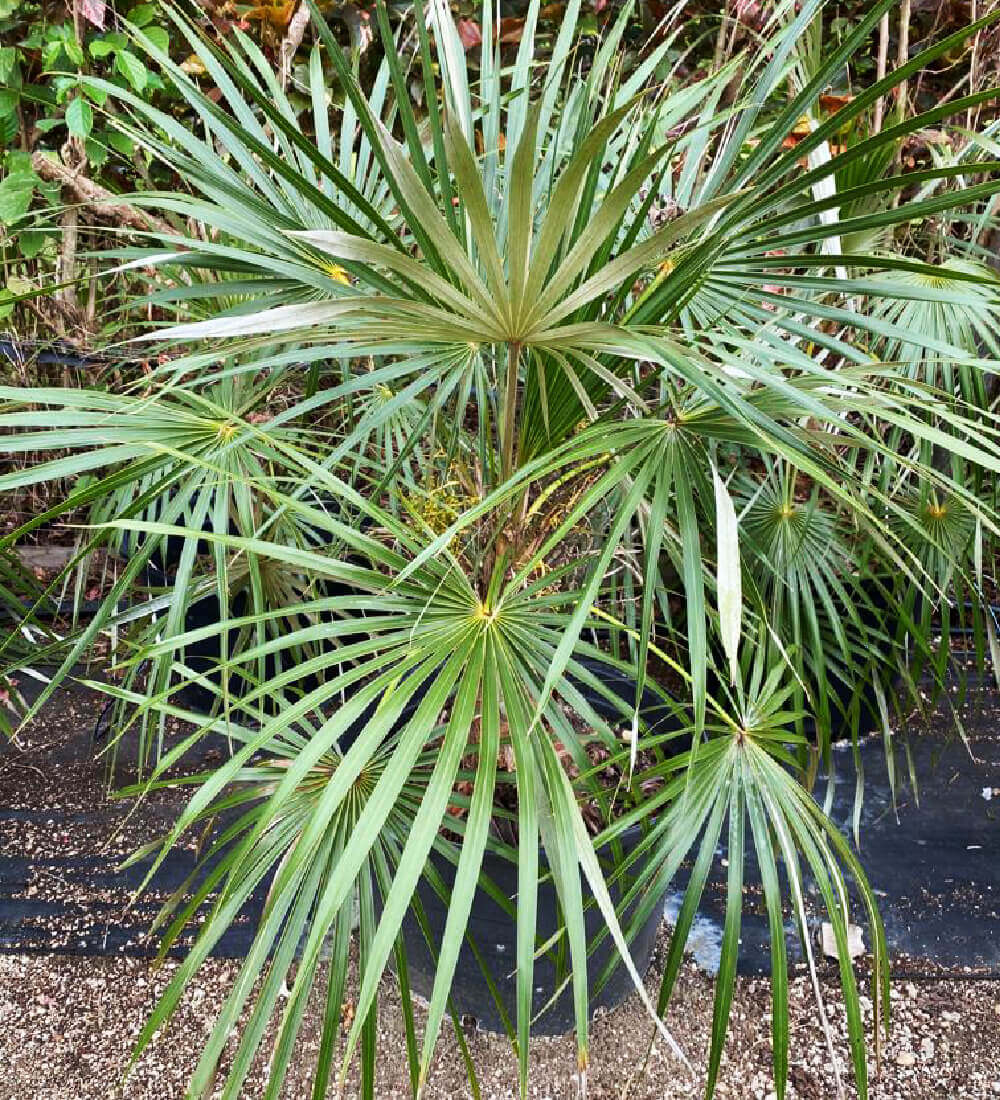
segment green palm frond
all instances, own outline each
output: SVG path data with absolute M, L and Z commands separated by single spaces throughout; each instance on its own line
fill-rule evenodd
M 974 299 L 955 302 L 943 297 L 926 296 L 888 300 L 875 308 L 875 314 L 909 336 L 884 341 L 879 348 L 883 358 L 905 362 L 911 375 L 964 398 L 978 407 L 989 404 L 985 393 L 988 363 L 996 358 L 1000 349 L 1000 315 L 997 304 L 997 295 L 1000 285 L 996 273 L 988 267 L 958 258 L 949 258 L 942 264 L 945 274 L 932 270 L 890 272 L 890 280 L 904 288 L 912 287 L 924 291 L 946 291 L 951 285 L 946 272 L 957 271 L 974 277 L 976 281 L 969 286 Z M 961 351 L 969 362 L 955 364 L 954 357 L 940 354 L 942 345 Z M 987 361 L 982 365 L 975 365 L 976 360 Z

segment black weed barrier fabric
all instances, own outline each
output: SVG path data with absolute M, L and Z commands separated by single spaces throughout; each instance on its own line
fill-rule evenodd
M 106 772 L 93 753 L 92 732 L 102 697 L 78 686 L 60 692 L 18 741 L 0 746 L 0 953 L 155 954 L 159 943 L 147 931 L 162 902 L 182 886 L 198 862 L 193 847 L 180 846 L 168 855 L 142 896 L 132 899 L 150 861 L 120 870 L 120 862 L 139 844 L 167 831 L 176 813 L 179 801 L 148 802 L 138 807 L 106 800 Z M 1000 974 L 1000 696 L 991 686 L 977 691 L 961 713 L 967 746 L 944 711 L 934 717 L 928 729 L 915 722 L 895 735 L 897 788 L 894 808 L 881 735 L 869 736 L 859 747 L 866 785 L 860 820 L 861 859 L 879 899 L 894 967 L 904 973 L 926 962 L 955 973 Z M 690 941 L 697 962 L 710 971 L 716 965 L 724 912 L 726 851 L 720 847 Z M 746 868 L 747 896 L 742 932 L 740 970 L 750 975 L 770 972 L 766 915 L 753 902 L 759 880 L 752 859 Z M 218 957 L 241 957 L 248 953 L 268 889 L 265 882 L 212 951 Z M 834 750 L 837 779 L 832 814 L 847 837 L 851 835 L 855 798 L 855 762 L 850 744 Z M 677 912 L 684 881 L 682 872 L 667 900 L 667 917 Z M 817 894 L 807 889 L 806 907 L 816 930 L 820 917 Z M 786 927 L 792 958 L 802 960 L 790 911 Z M 209 766 L 225 748 L 207 741 L 198 749 Z M 919 788 L 913 791 L 903 744 L 908 737 Z M 822 799 L 826 780 L 821 776 L 815 793 Z M 860 910 L 852 918 L 864 926 Z
M 166 855 L 143 894 L 135 896 L 152 863 L 152 856 L 125 868 L 121 865 L 132 852 L 168 831 L 191 788 L 183 788 L 139 802 L 107 799 L 108 773 L 105 761 L 96 758 L 93 731 L 105 698 L 76 684 L 60 690 L 16 741 L 0 745 L 0 953 L 45 953 L 152 956 L 160 944 L 148 931 L 162 904 L 183 887 L 198 865 L 197 838 L 187 837 Z M 215 956 L 240 958 L 249 952 L 266 895 L 266 883 L 258 889 L 236 921 L 214 946 Z M 221 738 L 205 738 L 184 765 L 188 772 L 210 767 L 221 759 L 226 746 Z M 131 780 L 138 749 L 127 737 L 121 742 L 119 785 Z M 197 922 L 171 955 L 183 955 L 199 927 Z M 183 891 L 190 897 L 209 870 L 205 866 Z M 25 695 L 32 696 L 32 685 L 27 683 Z
M 157 954 L 158 942 L 148 931 L 163 899 L 184 885 L 196 864 L 191 852 L 172 851 L 158 869 L 145 893 L 133 902 L 130 898 L 148 872 L 149 860 L 119 872 L 99 858 L 34 859 L 0 854 L 0 952 L 7 954 L 52 953 L 89 956 L 116 955 L 151 956 Z M 217 942 L 212 952 L 215 957 L 240 958 L 249 953 L 265 898 L 261 889 Z M 174 957 L 185 955 L 191 939 L 187 936 L 168 953 Z M 15 819 L 6 814 L 0 816 L 4 825 Z M 71 819 L 64 823 L 71 829 L 76 822 Z M 36 885 L 47 880 L 47 888 Z

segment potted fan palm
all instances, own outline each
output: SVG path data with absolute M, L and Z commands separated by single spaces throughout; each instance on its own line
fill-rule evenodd
M 987 161 L 884 173 L 902 139 L 989 99 L 977 92 L 869 135 L 863 125 L 873 104 L 976 29 L 944 39 L 825 117 L 819 98 L 892 4 L 883 0 L 819 60 L 798 51 L 822 3 L 777 4 L 760 53 L 684 86 L 669 71 L 669 40 L 655 46 L 627 78 L 618 62 L 625 12 L 581 71 L 572 50 L 579 3 L 570 3 L 546 66 L 536 64 L 533 2 L 519 47 L 506 57 L 486 2 L 476 82 L 446 4 L 414 7 L 415 56 L 403 55 L 384 7 L 377 8 L 385 60 L 372 86 L 362 87 L 331 28 L 314 12 L 317 39 L 299 90 L 312 106 L 304 118 L 258 49 L 238 30 L 220 47 L 175 13 L 176 36 L 199 55 L 216 97 L 138 30 L 135 42 L 202 122 L 197 134 L 128 89 L 92 80 L 117 108 L 110 120 L 184 187 L 137 196 L 180 228 L 119 256 L 120 263 L 163 273 L 152 298 L 165 322 L 142 336 L 171 351 L 134 392 L 3 390 L 2 444 L 78 451 L 15 476 L 19 484 L 85 469 L 97 475 L 65 502 L 100 519 L 80 553 L 129 535 L 132 550 L 101 610 L 69 643 L 64 673 L 102 632 L 115 634 L 124 681 L 102 687 L 146 734 L 152 787 L 175 757 L 156 732 L 173 715 L 229 737 L 233 754 L 201 777 L 161 850 L 231 806 L 240 808 L 206 884 L 165 912 L 169 943 L 212 893 L 213 909 L 139 1040 L 150 1041 L 225 928 L 261 883 L 270 884 L 256 939 L 191 1078 L 192 1095 L 210 1087 L 234 1027 L 241 1037 L 225 1068 L 224 1096 L 237 1096 L 272 1017 L 271 1095 L 281 1088 L 311 991 L 322 976 L 324 1025 L 314 1094 L 360 1049 L 362 1091 L 375 1094 L 377 990 L 390 963 L 402 990 L 415 1092 L 422 1090 L 445 1015 L 470 1010 L 510 1031 L 526 1093 L 533 1017 L 573 1024 L 585 1073 L 591 1007 L 634 986 L 675 1051 L 664 1016 L 717 844 L 728 844 L 727 907 L 708 1072 L 711 1092 L 722 1053 L 738 955 L 746 851 L 754 850 L 771 929 L 775 1089 L 784 1095 L 788 1039 L 785 903 L 798 923 L 811 965 L 803 876 L 811 875 L 837 940 L 855 1077 L 865 1096 L 867 1064 L 856 980 L 848 954 L 844 873 L 857 880 L 870 925 L 876 1005 L 886 1005 L 888 971 L 882 929 L 858 859 L 806 788 L 816 747 L 830 748 L 825 661 L 846 681 L 876 651 L 884 675 L 900 652 L 862 587 L 873 568 L 933 592 L 923 560 L 906 536 L 900 493 L 922 484 L 960 498 L 986 536 L 997 530 L 992 511 L 928 450 L 940 447 L 978 469 L 1000 469 L 996 429 L 871 351 L 872 341 L 913 341 L 884 303 L 924 292 L 884 273 L 926 275 L 955 308 L 983 309 L 982 277 L 966 265 L 931 266 L 891 247 L 895 227 L 984 204 L 1000 187 Z M 656 998 L 641 982 L 666 889 L 687 859 L 694 860 Z M 346 1043 L 339 1036 L 355 920 L 360 977 Z M 155 592 L 139 583 L 150 556 L 170 545 L 176 563 Z M 217 700 L 206 717 L 178 705 L 177 687 L 196 682 Z M 220 676 L 190 666 L 185 651 L 215 635 Z M 191 629 L 187 610 L 209 594 L 219 621 Z M 422 1047 L 416 1046 L 413 985 L 428 998 Z M 969 358 L 946 334 L 924 337 L 941 357 Z M 878 252 L 850 254 L 840 246 L 878 230 Z M 806 591 L 830 596 L 820 617 L 802 620 Z M 740 74 L 743 88 L 729 107 L 720 97 Z

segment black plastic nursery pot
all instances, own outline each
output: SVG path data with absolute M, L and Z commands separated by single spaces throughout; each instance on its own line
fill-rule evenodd
M 516 1019 L 516 925 L 512 914 L 480 887 L 476 888 L 468 928 L 469 938 L 463 940 L 451 992 L 452 1004 L 459 1015 L 473 1017 L 481 1028 L 504 1032 L 504 1021 L 475 951 L 488 967 L 493 986 L 511 1023 Z M 583 878 L 585 931 L 588 945 L 601 933 L 605 934 L 587 959 L 591 1010 L 615 1008 L 634 991 L 633 981 L 615 946 L 602 915 Z M 572 983 L 568 981 L 553 1002 L 548 1003 L 568 972 L 568 949 L 564 945 L 561 958 L 557 950 L 535 958 L 532 1009 L 534 1034 L 564 1034 L 575 1026 Z M 646 687 L 639 708 L 642 726 L 650 735 L 678 734 L 664 744 L 674 755 L 691 749 L 691 738 L 682 717 L 664 703 L 657 693 Z M 402 923 L 411 988 L 422 997 L 431 996 L 436 969 L 425 935 L 411 909 Z M 562 927 L 556 888 L 547 874 L 548 866 L 544 849 L 540 849 L 536 923 L 537 943 L 544 943 Z M 663 916 L 665 890 L 631 940 L 630 954 L 640 975 L 644 975 L 651 963 L 657 932 Z M 576 659 L 627 706 L 634 706 L 636 683 L 628 674 L 591 656 Z M 448 913 L 448 905 L 427 880 L 422 878 L 417 893 L 435 953 L 443 935 Z M 494 885 L 516 908 L 518 865 L 498 852 L 486 851 L 481 869 Z M 578 683 L 589 704 L 608 722 L 622 721 L 622 715 L 611 700 Z M 616 877 L 608 889 L 617 906 L 641 869 L 638 864 Z M 430 858 L 447 892 L 454 884 L 455 866 L 435 849 Z M 643 836 L 640 825 L 624 831 L 619 840 L 622 859 L 634 851 Z M 597 851 L 606 878 L 614 872 L 614 853 L 609 845 Z M 636 899 L 620 915 L 621 926 L 626 928 L 640 901 Z M 599 991 L 594 987 L 612 959 L 619 962 Z
M 185 645 L 183 653 L 184 663 L 190 670 L 217 690 L 192 682 L 185 684 L 176 691 L 175 699 L 192 710 L 208 713 L 217 702 L 223 683 L 222 660 L 225 652 L 230 658 L 255 642 L 242 638 L 238 626 L 224 632 L 213 633 Z M 224 618 L 237 619 L 250 613 L 250 601 L 245 587 L 231 592 L 225 616 L 218 595 L 208 594 L 191 603 L 185 613 L 183 631 L 187 633 L 218 625 Z M 231 697 L 240 700 L 256 688 L 255 678 L 260 674 L 265 683 L 297 664 L 295 654 L 283 651 L 266 655 L 260 673 L 255 665 L 246 677 L 236 668 L 230 667 L 225 687 Z M 143 583 L 152 591 L 169 589 L 173 571 L 179 563 L 184 544 L 183 538 L 169 536 L 151 554 L 143 573 Z M 318 599 L 368 594 L 323 577 L 314 583 L 314 594 Z M 289 633 L 312 624 L 293 607 L 275 606 L 269 610 L 282 613 L 278 620 L 284 632 Z M 295 697 L 313 690 L 321 682 L 316 675 L 304 674 L 286 683 L 285 692 Z M 341 634 L 337 642 L 311 642 L 311 653 L 329 652 L 363 639 L 363 629 L 356 634 Z M 317 547 L 329 542 L 329 532 L 313 528 Z M 211 551 L 209 539 L 200 539 L 196 551 L 201 556 Z M 281 704 L 277 698 L 264 697 L 264 709 L 275 709 Z M 337 616 L 332 612 L 324 614 L 327 621 L 333 622 Z M 360 528 L 370 527 L 370 522 L 362 518 Z M 239 534 L 237 528 L 231 523 L 230 534 Z M 127 541 L 122 550 L 127 554 L 129 547 Z M 207 520 L 204 530 L 211 529 Z
M 479 886 L 473 900 L 467 935 L 462 944 L 451 989 L 451 1002 L 460 1017 L 472 1017 L 482 1029 L 499 1032 L 506 1031 L 494 994 L 500 999 L 510 1024 L 516 1022 L 516 926 L 514 917 Z M 588 945 L 602 932 L 606 933 L 588 957 L 588 981 L 591 1011 L 614 1009 L 634 991 L 634 984 L 584 879 L 584 919 Z M 575 1027 L 572 981 L 566 983 L 553 1001 L 553 995 L 569 974 L 569 953 L 562 936 L 560 948 L 535 957 L 532 994 L 533 1034 L 562 1035 Z M 402 926 L 410 986 L 419 996 L 430 998 L 437 969 L 423 931 L 411 909 Z M 548 867 L 544 852 L 540 849 L 536 921 L 537 943 L 545 943 L 563 926 L 555 886 L 546 875 Z M 657 932 L 663 917 L 664 891 L 630 943 L 630 955 L 640 975 L 644 975 L 652 960 Z M 485 852 L 482 869 L 494 886 L 516 906 L 519 874 L 516 863 L 495 852 Z M 416 890 L 436 954 L 445 926 L 449 906 L 424 878 Z M 435 850 L 430 859 L 448 891 L 454 883 L 455 867 Z M 636 825 L 619 838 L 623 855 L 633 851 L 641 839 L 641 829 Z M 608 890 L 616 904 L 635 877 L 626 873 L 611 884 Z M 607 876 L 613 868 L 612 854 L 607 847 L 597 853 Z M 595 991 L 596 983 L 611 959 L 619 962 L 603 986 Z M 624 928 L 638 904 L 638 899 L 619 916 Z M 493 993 L 479 960 L 489 969 Z
M 219 689 L 223 687 L 223 672 L 220 664 L 223 654 L 223 634 L 219 632 L 190 643 L 184 647 L 184 663 L 195 673 Z M 210 594 L 192 603 L 185 614 L 184 631 L 189 632 L 217 624 L 223 619 L 221 605 L 217 596 Z M 208 712 L 219 698 L 216 692 L 193 681 L 179 689 L 177 696 L 184 704 L 196 711 Z M 231 669 L 225 686 L 231 696 L 238 699 L 250 693 L 256 686 L 252 680 Z M 286 685 L 285 691 L 294 695 L 307 693 L 319 685 L 319 680 L 315 675 L 303 674 Z M 264 659 L 263 678 L 265 683 L 290 667 L 287 653 L 281 666 L 272 653 Z M 229 602 L 229 617 L 238 618 L 248 613 L 249 602 L 245 591 L 237 591 Z M 240 630 L 234 627 L 227 631 L 226 644 L 230 657 L 240 649 Z M 321 594 L 325 597 L 350 595 L 353 591 L 343 586 L 325 585 Z M 290 609 L 283 620 L 289 631 L 308 625 L 306 621 L 298 622 L 294 610 Z M 360 629 L 358 634 L 342 635 L 338 641 L 343 646 L 362 639 Z M 264 699 L 265 709 L 279 705 L 277 699 Z M 332 648 L 322 643 L 314 643 L 313 648 Z

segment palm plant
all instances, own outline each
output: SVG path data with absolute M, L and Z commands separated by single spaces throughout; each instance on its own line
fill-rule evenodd
M 217 102 L 139 30 L 135 40 L 201 119 L 198 135 L 123 88 L 92 82 L 116 102 L 115 124 L 183 181 L 183 188 L 136 198 L 194 230 L 120 250 L 118 262 L 164 274 L 144 304 L 178 316 L 144 338 L 184 346 L 120 392 L 4 389 L 3 444 L 74 452 L 4 479 L 10 485 L 93 472 L 64 505 L 94 509 L 81 559 L 103 544 L 127 551 L 118 581 L 93 619 L 70 639 L 54 686 L 102 633 L 113 635 L 122 682 L 102 686 L 118 703 L 116 730 L 140 729 L 150 789 L 200 736 L 226 735 L 232 756 L 203 775 L 152 865 L 194 828 L 223 816 L 209 875 L 163 910 L 168 945 L 209 898 L 211 913 L 139 1041 L 148 1044 L 225 928 L 262 883 L 268 897 L 255 942 L 191 1079 L 193 1096 L 212 1086 L 231 1030 L 248 1010 L 222 1094 L 237 1097 L 270 1020 L 278 1018 L 268 1096 L 278 1096 L 324 953 L 330 957 L 314 1095 L 324 1095 L 339 1052 L 341 1081 L 360 1043 L 362 1093 L 375 1095 L 377 987 L 391 959 L 401 988 L 414 1093 L 423 1090 L 478 891 L 505 907 L 516 927 L 514 1004 L 506 1004 L 480 951 L 515 1048 L 525 1094 L 532 1020 L 557 989 L 535 999 L 536 957 L 559 954 L 572 1000 L 581 1075 L 588 1065 L 590 1004 L 614 965 L 588 977 L 587 955 L 609 937 L 668 1044 L 664 1019 L 686 940 L 721 838 L 728 844 L 727 910 L 707 1081 L 713 1092 L 732 1001 L 747 861 L 758 864 L 772 937 L 774 1087 L 784 1095 L 788 1043 L 786 909 L 812 962 L 805 898 L 809 875 L 835 930 L 857 1088 L 867 1094 L 867 1060 L 856 981 L 847 949 L 848 877 L 856 883 L 871 931 L 877 1026 L 886 1021 L 888 961 L 874 899 L 855 854 L 807 789 L 843 715 L 858 736 L 858 706 L 829 700 L 830 669 L 852 689 L 873 677 L 884 696 L 908 632 L 929 652 L 933 620 L 912 610 L 898 631 L 873 613 L 868 582 L 923 590 L 932 608 L 950 575 L 972 576 L 958 544 L 911 507 L 924 491 L 956 500 L 988 547 L 997 523 L 964 471 L 1000 469 L 993 415 L 912 368 L 910 318 L 892 307 L 944 298 L 959 316 L 996 318 L 981 272 L 961 262 L 932 265 L 887 248 L 899 226 L 981 204 L 1000 189 L 992 160 L 887 175 L 849 168 L 887 162 L 902 138 L 989 99 L 971 94 L 858 140 L 831 158 L 830 143 L 896 85 L 979 27 L 945 39 L 819 122 L 818 97 L 892 4 L 879 2 L 840 47 L 804 69 L 795 45 L 821 16 L 821 0 L 776 4 L 766 48 L 747 60 L 737 101 L 723 105 L 735 65 L 686 87 L 651 82 L 666 62 L 668 39 L 626 77 L 618 58 L 626 11 L 583 71 L 572 53 L 579 3 L 570 3 L 546 68 L 535 64 L 536 1 L 512 66 L 502 65 L 491 6 L 484 3 L 479 83 L 470 87 L 461 40 L 445 4 L 415 5 L 413 57 L 403 54 L 384 8 L 377 9 L 386 61 L 366 90 L 320 14 L 309 69 L 310 137 L 264 56 L 238 30 L 227 48 L 212 46 L 181 13 L 173 19 L 221 94 Z M 649 999 L 628 949 L 687 857 L 695 858 L 657 998 Z M 406 922 L 415 922 L 436 961 L 422 1043 L 418 1043 L 407 962 Z M 978 381 L 990 366 L 960 342 L 961 326 L 931 323 L 918 346 Z M 355 915 L 360 966 L 355 1018 L 342 1051 L 338 1039 Z M 541 936 L 537 898 L 548 883 L 559 898 L 559 933 Z M 516 904 L 488 875 L 487 855 L 516 867 Z M 427 924 L 419 887 L 448 900 L 443 930 Z M 187 654 L 214 638 L 219 669 L 211 676 Z M 671 721 L 647 725 L 639 703 L 651 689 Z M 600 666 L 629 674 L 635 698 L 611 690 Z M 196 723 L 181 746 L 163 736 L 170 716 Z M 184 704 L 193 683 L 214 699 L 203 715 Z M 218 621 L 196 626 L 190 612 L 209 597 Z M 421 84 L 427 117 L 416 118 L 408 89 Z M 876 241 L 872 254 L 845 252 L 840 242 Z M 807 136 L 787 142 L 803 115 L 815 118 Z M 344 94 L 331 129 L 330 84 Z

